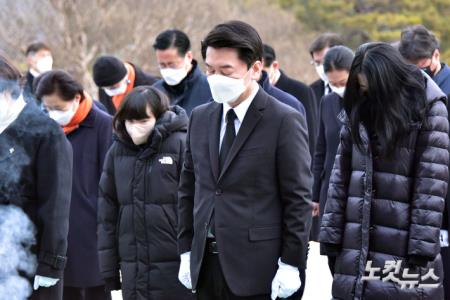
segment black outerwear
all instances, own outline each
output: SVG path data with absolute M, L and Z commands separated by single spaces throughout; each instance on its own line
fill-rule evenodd
M 98 244 L 101 275 L 108 281 L 119 278 L 119 268 L 122 276 L 122 292 L 124 300 L 158 300 L 191 299 L 191 292 L 180 284 L 178 280 L 179 259 L 176 240 L 177 216 L 177 190 L 183 157 L 188 118 L 185 111 L 178 107 L 160 117 L 147 143 L 143 146 L 135 146 L 129 138 L 116 140 L 108 153 L 100 183 L 100 193 L 98 215 Z
M 177 105 L 182 107 L 189 116 L 194 108 L 202 104 L 209 102 L 212 98 L 208 82 L 206 77 L 200 69 L 196 60 L 192 60 L 192 68 L 186 77 L 178 85 L 172 86 L 169 85 L 162 79 L 156 82 L 153 87 L 155 87 L 163 92 L 169 97 L 171 105 Z
M 238 296 L 246 296 L 270 294 L 272 280 L 277 270 L 277 262 L 280 257 L 283 262 L 298 267 L 305 268 L 307 248 L 311 217 L 311 174 L 306 119 L 300 113 L 278 101 L 260 88 L 249 107 L 221 173 L 219 173 L 219 136 L 223 105 L 213 102 L 200 106 L 192 112 L 186 145 L 186 151 L 179 191 L 179 227 L 178 238 L 179 254 L 191 251 L 191 275 L 193 288 L 196 289 L 204 254 L 208 225 L 214 208 L 215 220 L 215 236 L 217 241 L 220 261 L 226 282 L 233 293 Z
M 321 100 L 325 93 L 325 82 L 323 81 L 324 80 L 318 79 L 310 85 L 310 86 L 313 91 L 315 95 L 316 104 L 317 106 L 319 105 Z
M 444 93 L 429 79 L 427 85 L 428 108 L 424 122 L 411 124 L 411 131 L 395 150 L 390 158 L 379 155 L 379 151 L 364 127 L 360 125 L 360 131 L 363 141 L 363 151 L 359 150 L 352 142 L 348 123 L 342 128 L 341 139 L 330 180 L 328 195 L 319 238 L 324 245 L 327 254 L 338 253 L 332 291 L 333 297 L 337 299 L 360 299 L 369 300 L 392 299 L 400 300 L 419 299 L 443 299 L 442 278 L 442 262 L 439 254 L 440 248 L 439 236 L 449 175 L 448 171 L 449 153 L 449 127 Z M 402 277 L 404 269 L 409 267 L 409 274 L 419 274 L 423 277 L 432 267 L 439 278 L 439 286 L 434 288 L 403 289 L 397 284 L 380 280 L 362 281 L 361 276 L 365 275 L 366 261 L 372 261 L 372 267 L 384 268 L 386 261 L 400 261 L 404 262 L 397 277 Z M 436 283 L 432 280 L 421 281 L 419 283 Z
M 288 93 L 292 95 L 300 101 L 303 105 L 305 109 L 306 113 L 306 118 L 308 126 L 308 132 L 310 144 L 310 151 L 312 157 L 314 154 L 314 149 L 316 142 L 317 129 L 318 117 L 318 102 L 320 99 L 316 100 L 315 95 L 313 91 L 310 87 L 303 83 L 287 76 L 284 72 L 280 70 L 281 74 L 275 86 L 283 91 Z
M 37 244 L 35 250 L 38 260 L 38 266 L 36 274 L 53 278 L 62 278 L 66 259 L 67 237 L 69 221 L 70 195 L 72 183 L 72 149 L 63 132 L 57 123 L 50 119 L 33 104 L 27 104 L 16 120 L 0 134 L 0 204 L 11 204 L 22 208 L 36 227 L 36 238 Z M 59 299 L 52 296 L 51 289 L 44 289 L 50 300 Z M 43 288 L 41 288 L 31 296 L 37 299 Z
M 320 208 L 319 225 L 323 214 L 327 197 L 328 185 L 337 150 L 340 140 L 340 135 L 339 135 L 342 124 L 339 118 L 339 116 L 342 110 L 342 98 L 334 92 L 323 97 L 319 109 L 319 128 L 315 150 L 315 154 L 313 162 L 313 168 L 314 180 L 312 196 L 312 201 L 320 203 Z
M 158 79 L 155 77 L 143 71 L 138 67 L 130 63 L 129 64 L 134 68 L 135 72 L 135 76 L 134 87 L 154 84 Z M 112 101 L 112 97 L 108 96 L 103 89 L 104 88 L 99 88 L 99 101 L 105 106 L 108 111 L 110 115 L 115 115 L 116 111 L 117 111 Z
M 84 288 L 105 285 L 100 275 L 97 248 L 97 210 L 99 183 L 106 154 L 112 142 L 112 119 L 110 115 L 93 105 L 91 110 L 84 121 L 80 123 L 79 128 L 68 134 L 67 137 L 73 147 L 73 178 L 67 255 L 68 259 L 64 275 L 64 286 Z

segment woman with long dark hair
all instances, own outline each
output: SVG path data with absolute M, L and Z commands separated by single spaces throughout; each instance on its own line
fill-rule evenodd
M 326 207 L 322 221 L 319 240 L 323 243 L 327 254 L 337 255 L 333 285 L 333 297 L 337 299 L 363 299 L 367 300 L 392 299 L 443 299 L 442 280 L 442 264 L 439 252 L 439 237 L 448 179 L 449 145 L 447 112 L 445 104 L 445 96 L 439 88 L 415 66 L 407 64 L 392 46 L 382 43 L 370 43 L 359 47 L 351 68 L 344 98 L 345 114 L 342 119 L 345 124 L 341 132 L 341 139 L 331 176 Z M 402 281 L 414 281 L 402 289 Z

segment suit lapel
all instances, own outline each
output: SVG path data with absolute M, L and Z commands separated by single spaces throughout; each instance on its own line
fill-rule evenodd
M 219 177 L 219 182 L 224 174 L 230 166 L 232 162 L 252 132 L 263 115 L 262 111 L 263 111 L 266 105 L 267 101 L 267 95 L 260 86 L 259 90 L 255 97 L 246 114 L 240 128 L 235 140 L 231 148 Z
M 212 110 L 209 117 L 209 123 L 211 127 L 209 135 L 209 151 L 212 170 L 214 178 L 217 182 L 219 175 L 219 150 L 220 130 L 220 126 L 222 118 L 222 105 L 216 103 L 215 106 Z

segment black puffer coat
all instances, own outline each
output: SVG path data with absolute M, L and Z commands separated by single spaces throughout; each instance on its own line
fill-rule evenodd
M 332 291 L 334 299 L 394 300 L 431 299 L 436 300 L 443 299 L 442 282 L 443 273 L 440 255 L 439 233 L 449 177 L 448 167 L 449 157 L 449 127 L 445 103 L 445 96 L 430 79 L 427 86 L 428 110 L 426 120 L 420 125 L 411 125 L 411 133 L 394 152 L 393 158 L 378 157 L 376 148 L 371 143 L 366 130 L 361 126 L 360 131 L 364 144 L 364 152 L 359 151 L 352 143 L 349 127 L 345 125 L 341 132 L 341 141 L 331 176 L 326 206 L 322 221 L 319 239 L 325 246 L 327 254 L 338 254 L 335 269 Z M 362 276 L 369 274 L 365 270 L 367 261 L 372 261 L 372 267 L 382 269 L 374 274 L 380 276 L 385 266 L 386 261 L 404 261 L 398 274 L 403 274 L 404 268 L 410 268 L 409 274 L 420 274 L 420 278 L 433 268 L 435 275 L 439 276 L 438 287 L 432 288 L 401 289 L 399 284 L 380 280 L 362 281 Z M 421 281 L 420 284 L 437 282 L 433 280 Z M 403 276 L 396 274 L 397 279 Z
M 165 113 L 157 122 L 147 144 L 141 147 L 135 146 L 128 137 L 127 141 L 117 139 L 108 153 L 100 183 L 100 195 L 98 213 L 98 240 L 100 267 L 101 274 L 107 283 L 114 279 L 118 280 L 120 268 L 122 279 L 122 293 L 125 300 L 137 299 L 156 300 L 191 299 L 192 293 L 181 285 L 178 280 L 179 258 L 177 251 L 177 189 L 184 150 L 188 119 L 186 113 L 180 107 L 176 107 Z

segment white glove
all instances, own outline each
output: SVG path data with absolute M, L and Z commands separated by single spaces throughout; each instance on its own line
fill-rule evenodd
M 443 247 L 449 247 L 448 232 L 447 230 L 440 230 L 440 246 Z
M 192 289 L 191 277 L 190 266 L 190 256 L 191 252 L 187 252 L 182 254 L 181 253 L 180 259 L 181 259 L 179 272 L 178 277 L 179 281 L 188 289 Z
M 284 263 L 279 258 L 278 263 L 279 267 L 275 276 L 272 282 L 272 288 L 271 299 L 274 300 L 278 297 L 279 298 L 286 298 L 292 295 L 301 287 L 301 283 L 298 268 Z
M 59 279 L 56 279 L 42 276 L 36 275 L 34 281 L 34 290 L 38 290 L 39 287 L 43 287 L 47 288 L 55 285 L 58 283 Z

